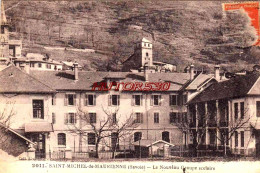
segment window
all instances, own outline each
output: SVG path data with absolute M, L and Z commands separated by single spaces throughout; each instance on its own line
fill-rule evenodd
M 96 144 L 95 133 L 88 133 L 88 145 L 95 145 Z
M 135 106 L 141 106 L 142 104 L 142 97 L 143 99 L 142 95 L 133 95 L 132 98 L 132 105 Z
M 65 105 L 71 105 L 69 106 L 76 105 L 76 94 L 65 94 Z
M 216 145 L 216 131 L 214 130 L 209 130 L 209 143 L 212 145 Z
M 256 104 L 256 113 L 257 117 L 260 117 L 260 101 L 257 101 Z
M 241 119 L 245 118 L 244 117 L 244 112 L 245 114 L 244 109 L 244 102 L 241 102 L 240 105 L 240 109 Z
M 52 124 L 55 124 L 56 122 L 56 118 L 55 113 L 52 113 Z
M 170 123 L 175 123 L 176 121 L 177 113 L 173 112 L 170 112 Z
M 184 112 L 183 115 L 183 122 L 187 123 L 188 121 L 188 119 L 187 112 Z
M 170 95 L 169 98 L 170 102 L 170 106 L 174 106 L 177 105 L 178 101 L 177 102 L 178 96 L 176 95 Z
M 146 51 L 146 56 L 148 56 L 149 55 Z
M 138 141 L 142 139 L 142 133 L 140 132 L 135 132 L 134 135 L 134 142 Z
M 236 130 L 235 135 L 235 147 L 238 147 L 238 132 Z
M 51 64 L 46 64 L 46 68 L 49 69 L 51 69 Z
M 244 131 L 242 131 L 240 132 L 241 138 L 241 147 L 244 147 Z
M 151 98 L 151 105 L 158 105 L 156 106 L 161 105 L 161 95 L 152 95 Z
M 167 141 L 165 142 L 170 142 L 169 136 L 169 132 L 168 131 L 164 131 L 163 133 L 162 131 L 162 140 Z
M 66 145 L 66 134 L 62 133 L 59 133 L 58 136 L 58 145 Z
M 40 63 L 38 63 L 38 67 L 41 68 L 42 66 L 42 64 Z
M 44 119 L 44 104 L 43 100 L 34 100 L 32 101 L 33 103 L 33 118 L 42 119 Z
M 67 113 L 69 114 L 65 114 L 65 124 L 76 124 L 76 119 L 77 121 L 76 117 L 76 114 L 74 113 Z
M 33 63 L 31 63 L 31 67 L 35 67 L 35 64 Z
M 89 113 L 89 123 L 96 123 L 96 113 Z
M 117 122 L 117 118 L 116 113 L 113 113 L 112 116 L 112 124 L 116 124 Z
M 178 123 L 181 123 L 182 121 L 182 114 L 183 113 L 179 112 L 177 114 L 177 119 Z
M 109 105 L 114 105 L 112 106 L 120 105 L 120 96 L 118 95 L 109 95 Z
M 160 113 L 156 112 L 154 114 L 154 123 L 159 123 L 159 114 Z
M 183 104 L 183 105 L 187 103 L 187 95 L 185 95 L 187 94 L 183 95 L 183 100 L 182 98 Z
M 234 103 L 234 107 L 235 119 L 239 118 L 238 117 L 238 103 Z
M 90 94 L 86 94 L 85 99 L 86 97 L 85 104 L 87 106 L 91 106 L 96 105 L 96 95 Z
M 141 113 L 135 113 L 135 118 L 134 122 L 137 123 L 143 123 L 143 114 Z

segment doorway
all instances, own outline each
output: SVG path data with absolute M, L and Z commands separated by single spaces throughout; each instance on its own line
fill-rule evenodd
M 45 135 L 43 134 L 32 134 L 32 140 L 35 144 L 36 142 L 35 149 L 36 149 L 35 154 L 36 159 L 39 158 L 37 159 L 41 158 L 45 158 L 46 154 L 45 147 Z

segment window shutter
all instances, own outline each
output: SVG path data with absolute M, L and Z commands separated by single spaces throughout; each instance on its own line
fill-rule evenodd
M 96 104 L 96 95 L 93 96 L 93 102 L 95 106 Z
M 118 95 L 118 105 L 120 105 L 120 95 Z
M 135 99 L 135 95 L 132 95 L 131 105 L 134 106 Z
M 68 124 L 68 115 L 69 114 L 65 113 L 64 118 L 64 123 L 67 124 Z
M 140 113 L 140 122 L 143 123 L 143 113 Z
M 85 94 L 85 101 L 84 105 L 87 106 L 88 104 L 88 96 L 89 95 Z
M 112 98 L 111 97 L 113 96 L 109 95 L 108 96 L 108 105 L 111 106 L 111 100 Z
M 93 117 L 94 121 L 92 122 L 96 123 L 97 115 L 98 114 L 94 113 L 94 119 Z
M 151 95 L 150 105 L 153 106 L 153 103 L 154 97 L 155 96 Z
M 143 103 L 143 96 L 142 94 L 140 98 L 141 99 L 140 102 L 142 107 Z
M 76 125 L 78 117 L 76 113 L 74 113 L 75 123 Z
M 67 106 L 68 104 L 68 96 L 69 95 L 65 94 L 64 105 Z
M 161 107 L 161 95 L 159 95 L 159 104 Z
M 76 104 L 76 97 L 77 97 L 75 93 L 73 96 L 73 101 L 75 106 Z

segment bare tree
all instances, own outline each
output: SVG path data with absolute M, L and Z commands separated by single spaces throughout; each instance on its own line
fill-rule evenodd
M 110 112 L 105 111 L 105 112 L 107 116 L 111 116 L 112 118 L 110 124 L 111 128 L 110 131 L 117 136 L 112 136 L 112 134 L 111 133 L 111 138 L 114 137 L 115 143 L 111 145 L 110 145 L 105 142 L 106 146 L 108 146 L 110 149 L 111 147 L 112 154 L 112 158 L 116 157 L 115 156 L 115 153 L 118 147 L 119 147 L 119 142 L 121 138 L 124 141 L 131 138 L 131 136 L 135 128 L 137 128 L 139 125 L 135 120 L 132 113 L 128 116 L 124 118 L 122 117 L 126 115 L 118 114 L 119 109 L 116 110 L 116 111 L 112 113 Z M 120 119 L 125 119 L 124 121 L 120 121 Z
M 14 102 L 6 102 L 5 106 L 4 107 L 0 109 L 0 132 L 1 130 L 0 137 L 0 145 L 5 143 L 6 140 L 7 142 L 8 136 L 7 134 L 6 136 L 6 131 L 7 133 L 9 126 L 10 128 L 11 120 L 15 115 L 16 113 L 14 109 Z
M 206 116 L 198 117 L 187 117 L 187 114 L 176 113 L 176 118 L 174 116 L 172 121 L 171 119 L 171 124 L 177 127 L 182 133 L 185 137 L 188 135 L 192 138 L 194 150 L 196 155 L 198 156 L 198 152 L 199 146 L 203 143 L 205 139 L 206 131 L 207 124 L 205 123 L 206 121 Z M 197 121 L 198 123 L 198 124 L 196 123 Z M 175 118 L 175 120 L 173 119 Z
M 99 147 L 100 143 L 102 140 L 106 141 L 106 138 L 112 137 L 112 133 L 118 134 L 115 145 L 111 146 L 110 146 L 112 150 L 113 154 L 113 158 L 116 150 L 116 147 L 119 141 L 119 138 L 130 134 L 133 129 L 138 126 L 134 123 L 132 113 L 129 117 L 125 117 L 123 121 L 119 121 L 120 117 L 122 116 L 116 117 L 118 118 L 112 117 L 118 112 L 118 108 L 113 112 L 108 111 L 103 108 L 104 116 L 103 116 L 96 120 L 96 116 L 91 116 L 88 112 L 81 109 L 78 109 L 77 116 L 79 120 L 79 126 L 75 125 L 72 126 L 74 127 L 69 127 L 71 133 L 78 134 L 84 139 L 86 140 L 87 139 L 86 128 L 84 128 L 85 124 L 90 126 L 90 130 L 95 134 L 95 157 L 99 158 Z
M 224 118 L 218 117 L 217 122 L 216 128 L 219 134 L 220 135 L 216 135 L 217 140 L 219 140 L 224 147 L 224 156 L 227 156 L 227 147 L 229 143 L 229 142 L 236 132 L 240 130 L 241 129 L 250 129 L 256 126 L 256 125 L 258 118 L 254 124 L 250 123 L 250 118 L 251 120 L 252 115 L 246 113 L 250 112 L 247 109 L 242 112 L 240 111 L 237 112 L 237 116 L 235 114 L 235 117 L 231 117 L 231 120 L 228 121 L 227 116 Z M 239 115 L 241 116 L 238 117 L 238 114 Z

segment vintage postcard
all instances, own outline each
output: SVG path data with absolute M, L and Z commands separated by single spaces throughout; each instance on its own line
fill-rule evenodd
M 237 172 L 260 172 L 260 73 L 260 50 L 259 9 L 260 5 L 258 1 L 208 1 L 102 0 L 63 1 L 59 0 L 46 1 L 40 0 L 1 0 L 0 33 L 0 173 L 27 172 L 41 172 L 46 173 L 61 172 L 158 172 L 194 173 Z

